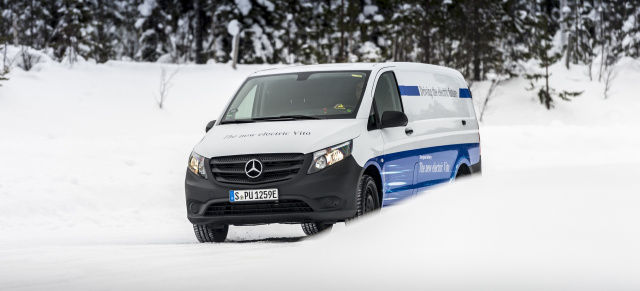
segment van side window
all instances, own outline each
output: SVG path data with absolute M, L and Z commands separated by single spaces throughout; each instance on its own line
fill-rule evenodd
M 403 112 L 402 106 L 398 92 L 398 87 L 394 76 L 392 72 L 386 72 L 381 75 L 378 81 L 374 94 L 374 98 L 379 117 L 387 111 L 396 111 Z

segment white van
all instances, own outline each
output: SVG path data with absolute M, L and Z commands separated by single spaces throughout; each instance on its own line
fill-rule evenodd
M 461 176 L 481 172 L 480 137 L 470 92 L 463 77 L 458 71 L 438 66 L 414 63 L 356 63 L 288 67 L 259 71 L 247 78 L 219 118 L 207 125 L 205 138 L 195 146 L 190 157 L 186 177 L 186 200 L 188 216 L 199 242 L 220 242 L 226 239 L 229 225 L 250 225 L 274 223 L 300 223 L 306 234 L 311 235 L 329 228 L 333 225 L 398 202 L 434 185 L 451 181 Z

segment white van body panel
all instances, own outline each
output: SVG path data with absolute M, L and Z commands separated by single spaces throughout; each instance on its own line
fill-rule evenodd
M 343 142 L 357 138 L 360 134 L 364 121 L 357 119 L 336 119 L 332 120 L 304 120 L 248 123 L 238 124 L 227 124 L 213 127 L 194 149 L 195 152 L 207 158 L 220 156 L 239 155 L 250 153 L 310 153 L 336 145 Z

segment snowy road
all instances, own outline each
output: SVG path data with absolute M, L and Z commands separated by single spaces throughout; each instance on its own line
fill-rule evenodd
M 187 285 L 202 285 L 197 283 L 198 277 L 209 282 L 222 279 L 243 281 L 242 276 L 233 277 L 234 273 L 247 269 L 248 265 L 263 264 L 267 261 L 295 246 L 292 242 L 298 241 L 301 237 L 276 237 L 283 234 L 282 230 L 271 233 L 274 237 L 264 239 L 247 237 L 239 242 L 229 242 L 222 245 L 205 245 L 194 242 L 192 233 L 185 233 L 181 230 L 166 230 L 164 237 L 156 236 L 144 243 L 138 242 L 150 238 L 142 232 L 130 232 L 131 240 L 120 239 L 89 243 L 73 243 L 79 236 L 71 236 L 67 242 L 28 246 L 2 246 L 0 253 L 2 263 L 0 267 L 0 290 L 110 290 L 117 289 L 142 290 L 147 289 L 178 290 Z M 111 235 L 124 230 L 111 230 Z M 90 232 L 80 236 L 98 235 Z M 215 274 L 225 274 L 223 277 Z
M 187 158 L 194 144 L 202 137 L 205 125 L 249 73 L 261 67 L 243 67 L 231 73 L 226 65 L 186 66 L 181 71 L 164 110 L 155 108 L 151 88 L 156 88 L 160 65 L 112 62 L 105 65 L 80 64 L 71 69 L 47 62 L 27 73 L 16 70 L 0 92 L 0 290 L 177 290 L 202 288 L 222 290 L 326 290 L 357 286 L 374 290 L 639 290 L 640 240 L 637 170 L 640 165 L 639 100 L 626 92 L 638 92 L 632 85 L 640 76 L 636 70 L 624 72 L 614 87 L 615 97 L 606 101 L 598 98 L 599 85 L 572 77 L 571 85 L 588 89 L 585 95 L 569 104 L 561 103 L 552 111 L 547 111 L 524 91 L 525 83 L 513 80 L 501 87 L 485 124 L 481 125 L 483 177 L 429 193 L 348 228 L 338 225 L 329 235 L 307 240 L 297 224 L 230 228 L 229 241 L 223 244 L 197 244 L 186 216 L 183 187 Z M 568 73 L 560 66 L 553 73 L 561 78 Z

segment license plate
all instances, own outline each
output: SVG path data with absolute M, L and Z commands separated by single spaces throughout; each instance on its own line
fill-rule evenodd
M 230 190 L 229 195 L 230 202 L 253 201 L 278 201 L 278 189 L 256 189 L 254 190 Z

